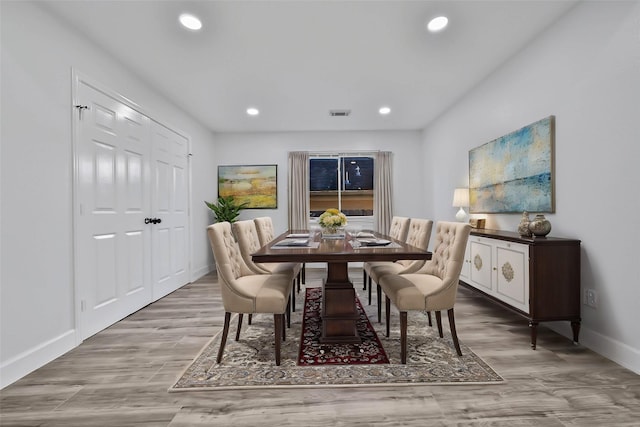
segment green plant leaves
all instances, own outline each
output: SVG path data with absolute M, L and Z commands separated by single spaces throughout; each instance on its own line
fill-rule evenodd
M 247 202 L 237 204 L 233 196 L 229 196 L 225 197 L 218 197 L 217 203 L 204 202 L 213 212 L 217 222 L 227 222 L 234 223 L 239 215 L 241 210 L 245 208 L 248 204 Z

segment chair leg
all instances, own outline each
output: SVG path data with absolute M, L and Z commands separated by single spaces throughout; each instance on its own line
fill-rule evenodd
M 252 323 L 252 316 L 251 312 L 248 316 L 248 325 L 251 325 Z
M 223 332 L 217 357 L 215 362 L 220 363 L 222 358 L 222 357 L 226 343 L 227 338 L 228 334 L 231 314 L 230 312 L 225 312 L 225 317 L 224 321 Z
M 238 318 L 238 324 L 236 334 L 235 341 L 239 341 L 240 334 L 242 325 L 243 318 L 243 314 L 241 313 L 239 313 Z
M 442 322 L 441 317 L 441 313 L 440 311 L 436 311 L 435 313 L 436 317 L 436 321 L 440 338 L 443 338 Z
M 401 341 L 401 363 L 406 365 L 407 355 L 407 311 L 400 311 L 400 319 Z
M 431 312 L 429 311 L 427 311 L 428 323 L 428 324 L 431 328 L 433 326 L 432 323 L 432 319 Z
M 295 293 L 292 291 L 290 294 L 290 299 L 291 309 L 294 313 L 296 311 L 295 308 Z M 295 285 L 295 280 L 294 283 Z
M 286 339 L 286 327 L 285 323 L 286 323 L 284 319 L 284 313 L 282 316 L 282 322 L 281 320 L 282 326 L 282 341 L 285 341 Z
M 280 364 L 280 356 L 281 342 L 283 331 L 283 321 L 282 314 L 274 314 L 274 319 L 275 341 L 275 355 L 276 365 L 279 366 Z
M 376 288 L 377 294 L 377 305 L 378 319 L 378 323 L 382 323 L 381 322 L 382 300 L 381 299 L 382 294 L 380 285 L 378 283 L 377 286 L 377 290 Z
M 366 290 L 367 288 L 367 274 L 363 266 L 363 290 Z
M 385 304 L 386 324 L 386 337 L 389 337 L 390 333 L 390 300 L 386 295 L 385 297 Z
M 303 284 L 306 284 L 306 264 L 304 263 L 302 264 L 301 273 L 301 279 Z
M 371 305 L 372 295 L 372 285 L 370 282 L 368 290 L 368 305 Z
M 290 299 L 287 305 L 286 314 L 286 323 L 288 328 L 292 327 L 291 326 L 291 310 L 292 300 L 294 299 L 294 295 L 292 292 L 290 295 Z
M 451 332 L 455 348 L 458 355 L 458 356 L 462 356 L 462 354 L 457 335 L 455 324 L 454 314 L 454 310 L 455 309 L 451 308 L 448 311 L 448 315 L 450 327 Z
M 300 271 L 296 277 L 295 282 L 297 286 L 297 292 L 300 292 L 301 288 L 301 273 Z

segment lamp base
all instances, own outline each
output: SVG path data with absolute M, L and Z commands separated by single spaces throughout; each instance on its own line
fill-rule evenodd
M 466 222 L 467 216 L 467 215 L 463 208 L 461 206 L 458 212 L 457 212 L 455 216 L 458 221 L 462 222 Z

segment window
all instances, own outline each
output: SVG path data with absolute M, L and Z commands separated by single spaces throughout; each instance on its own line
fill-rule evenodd
M 310 211 L 312 217 L 316 217 L 329 208 L 337 208 L 349 216 L 373 216 L 373 208 L 374 160 L 372 156 L 362 155 L 336 155 L 315 156 L 310 158 Z

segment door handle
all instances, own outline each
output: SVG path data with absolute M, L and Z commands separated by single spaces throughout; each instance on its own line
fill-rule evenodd
M 162 222 L 163 221 L 159 218 L 145 218 L 144 223 L 147 224 L 151 223 L 152 224 L 157 224 Z

